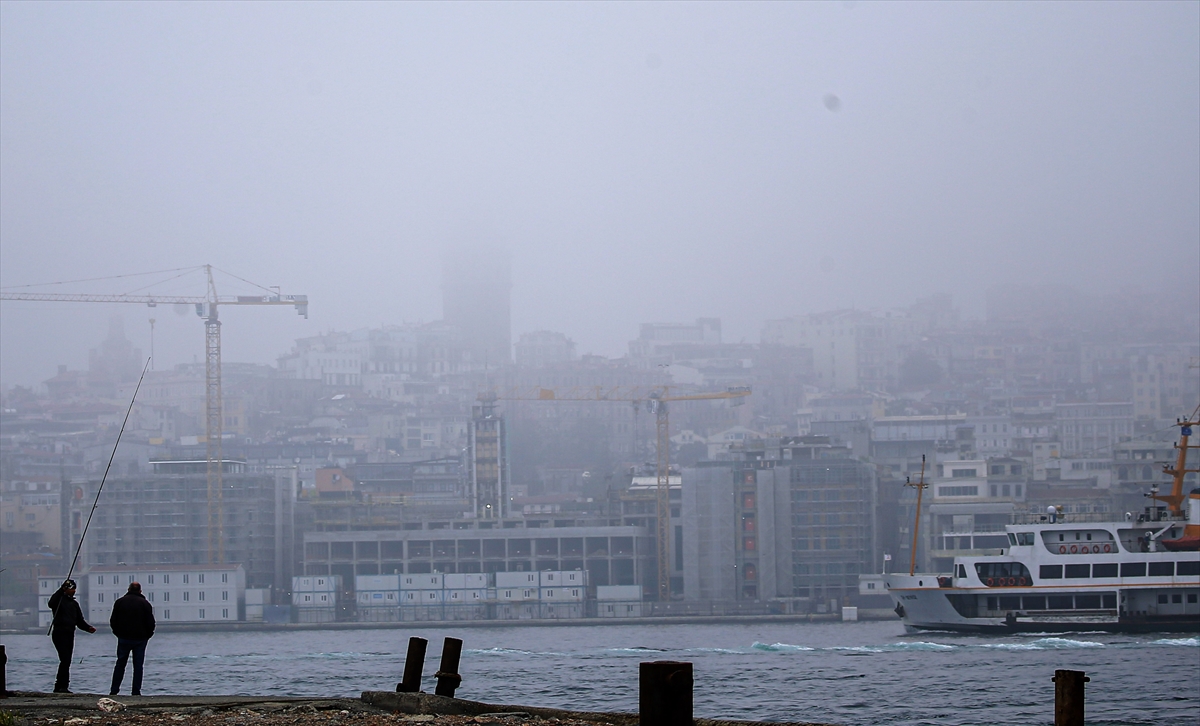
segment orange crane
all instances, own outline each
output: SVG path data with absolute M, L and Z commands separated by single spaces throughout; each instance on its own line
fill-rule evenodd
M 486 402 L 501 400 L 542 401 L 598 401 L 631 402 L 637 405 L 646 405 L 649 411 L 655 414 L 657 439 L 656 528 L 658 597 L 663 603 L 670 600 L 670 571 L 669 434 L 669 404 L 676 402 L 710 400 L 731 400 L 735 406 L 745 402 L 739 400 L 752 394 L 751 387 L 732 387 L 722 392 L 676 395 L 671 394 L 672 386 L 647 387 L 627 386 L 586 386 L 557 389 L 540 387 L 507 389 L 503 391 L 480 394 L 479 400 Z
M 196 313 L 205 322 L 205 397 L 206 469 L 208 494 L 208 562 L 224 563 L 222 455 L 221 450 L 223 422 L 223 409 L 221 381 L 221 323 L 218 317 L 219 306 L 265 305 L 270 306 L 291 305 L 301 315 L 307 318 L 308 295 L 281 295 L 276 288 L 262 288 L 272 294 L 260 296 L 221 296 L 217 294 L 211 264 L 200 267 L 206 274 L 207 294 L 202 296 L 128 294 L 73 294 L 0 291 L 0 300 L 85 302 L 142 304 L 152 307 L 162 304 L 194 304 Z

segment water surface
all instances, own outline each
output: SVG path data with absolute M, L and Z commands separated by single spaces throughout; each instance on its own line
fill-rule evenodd
M 827 624 L 779 624 L 580 626 L 202 633 L 159 633 L 147 649 L 145 694 L 355 696 L 366 690 L 393 690 L 400 679 L 409 635 L 430 639 L 424 690 L 432 692 L 443 636 L 464 639 L 459 697 L 490 702 L 608 711 L 636 712 L 638 662 L 652 660 L 683 660 L 695 663 L 695 716 L 755 720 L 808 720 L 847 724 L 1027 725 L 1053 723 L 1054 669 L 1087 671 L 1087 714 L 1089 726 L 1124 724 L 1196 724 L 1200 719 L 1200 638 L 1193 635 L 1027 634 L 1006 637 L 941 634 L 905 635 L 899 623 L 866 622 Z M 57 662 L 49 638 L 41 635 L 6 635 L 9 689 L 49 691 Z M 72 687 L 77 692 L 108 692 L 116 638 L 102 632 L 77 635 Z

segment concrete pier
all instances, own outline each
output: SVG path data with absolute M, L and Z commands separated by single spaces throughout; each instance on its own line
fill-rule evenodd
M 184 715 L 189 726 L 228 726 L 230 719 L 267 726 L 302 723 L 309 717 L 320 714 L 333 718 L 345 726 L 371 726 L 401 722 L 436 721 L 437 725 L 480 724 L 480 717 L 494 717 L 483 722 L 513 725 L 556 719 L 559 726 L 637 726 L 640 717 L 633 713 L 582 712 L 529 706 L 491 704 L 422 693 L 400 693 L 388 691 L 367 691 L 358 698 L 319 698 L 244 696 L 119 696 L 112 699 L 122 706 L 120 712 L 104 712 L 100 707 L 101 694 L 50 694 L 31 692 L 13 692 L 0 706 L 0 710 L 15 714 L 27 721 L 53 719 L 65 722 L 73 718 L 87 718 L 92 726 L 106 726 L 120 724 L 177 724 Z M 694 726 L 749 726 L 758 722 L 695 719 Z M 778 726 L 834 726 L 807 722 L 788 722 Z

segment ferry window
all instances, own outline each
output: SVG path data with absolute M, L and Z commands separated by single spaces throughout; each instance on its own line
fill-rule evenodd
M 1172 604 L 1182 604 L 1182 594 L 1177 593 L 1172 595 Z
M 1018 562 L 981 562 L 974 565 L 978 576 L 985 581 L 990 578 L 1004 578 L 1006 585 L 1009 578 L 1015 579 L 1009 586 L 1014 586 L 1028 583 L 1030 576 L 1028 569 L 1022 564 Z M 1026 578 L 1026 583 L 1020 583 L 1019 578 Z
M 958 563 L 957 567 L 958 577 L 963 578 L 967 578 L 967 573 L 964 565 Z
M 1157 598 L 1158 604 L 1167 604 L 1168 598 L 1166 594 L 1160 594 Z
M 1107 593 L 1103 595 L 1103 607 L 1107 609 L 1114 609 L 1117 607 L 1116 602 L 1116 593 Z
M 1097 564 L 1093 565 L 1093 577 L 1118 577 L 1118 563 L 1105 563 L 1103 564 Z
M 1190 560 L 1188 561 L 1181 561 L 1177 562 L 1177 568 L 1176 573 L 1180 576 L 1191 576 L 1200 575 L 1200 560 Z
M 1064 541 L 1064 536 L 1061 532 L 1059 535 L 1059 542 Z
M 1017 533 L 1018 544 L 1032 546 L 1034 543 L 1034 533 L 1031 532 Z
M 1090 564 L 1069 564 L 1065 566 L 1065 577 L 1074 579 L 1087 578 L 1090 576 Z
M 1017 540 L 1016 536 L 1012 533 L 1008 533 L 1008 538 L 1011 546 L 1017 546 Z
M 999 599 L 999 606 L 1001 610 L 1019 610 L 1021 607 L 1021 598 L 1018 596 L 1001 596 Z
M 1040 579 L 1061 579 L 1063 570 L 1062 565 L 1041 565 L 1039 573 Z
M 1187 594 L 1187 601 L 1190 605 L 1198 602 L 1198 594 Z
M 987 609 L 990 611 L 995 611 L 999 609 L 998 602 L 998 598 L 994 597 L 987 597 Z
M 1072 596 L 1069 595 L 1061 596 L 1050 596 L 1047 598 L 1049 607 L 1048 609 L 1055 610 L 1068 610 L 1073 608 Z
M 1101 606 L 1101 600 L 1100 595 L 1076 595 L 1075 600 L 1075 605 L 1076 609 L 1099 609 Z
M 1023 605 L 1025 610 L 1046 610 L 1046 604 L 1045 597 L 1039 596 L 1027 596 L 1023 598 Z
M 1149 576 L 1169 576 L 1174 575 L 1174 562 L 1153 562 L 1149 564 Z
M 1142 562 L 1127 562 L 1121 564 L 1121 577 L 1141 577 L 1146 575 L 1146 563 Z

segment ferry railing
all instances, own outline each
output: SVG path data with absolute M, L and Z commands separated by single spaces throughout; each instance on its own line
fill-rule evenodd
M 1124 515 L 1111 512 L 1085 512 L 1083 513 L 1063 513 L 1057 514 L 1055 524 L 1111 522 L 1115 520 L 1125 519 Z M 1156 512 L 1131 515 L 1127 521 L 1134 522 L 1156 522 L 1185 521 L 1187 516 L 1173 514 L 1166 510 Z M 1043 512 L 1020 512 L 1012 514 L 1011 524 L 1050 524 L 1049 515 Z

